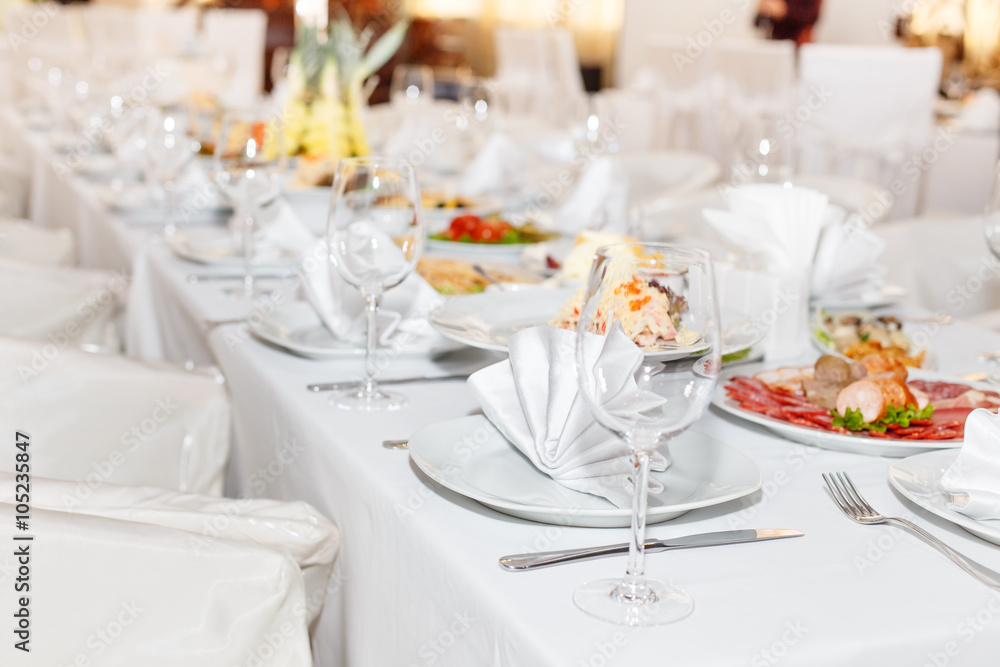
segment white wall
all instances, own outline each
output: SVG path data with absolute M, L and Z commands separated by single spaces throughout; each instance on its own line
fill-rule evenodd
M 624 85 L 643 60 L 643 46 L 650 35 L 665 34 L 687 35 L 694 39 L 744 39 L 756 35 L 752 23 L 757 7 L 757 0 L 626 0 L 624 22 L 616 60 L 615 85 Z M 835 43 L 884 44 L 893 42 L 895 7 L 906 4 L 900 0 L 824 0 L 821 19 L 816 29 L 816 41 Z M 724 16 L 732 18 L 728 24 L 721 23 Z

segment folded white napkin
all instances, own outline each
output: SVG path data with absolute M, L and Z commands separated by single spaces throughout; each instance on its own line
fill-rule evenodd
M 843 223 L 830 226 L 824 230 L 817 250 L 813 267 L 811 291 L 813 298 L 824 300 L 838 300 L 861 299 L 877 295 L 884 283 L 888 268 L 876 262 L 885 250 L 885 242 L 859 222 L 855 217 Z
M 604 156 L 596 159 L 584 170 L 567 200 L 561 205 L 556 214 L 556 221 L 559 231 L 566 233 L 577 233 L 585 229 L 598 229 L 623 233 L 627 230 L 627 221 L 629 182 L 627 174 L 618 162 L 612 158 Z
M 303 262 L 299 270 L 302 286 L 306 297 L 316 310 L 327 329 L 338 339 L 360 343 L 364 341 L 367 329 L 365 300 L 358 288 L 346 282 L 330 262 L 326 240 L 315 241 L 306 256 L 317 261 Z M 414 271 L 401 284 L 383 293 L 377 318 L 380 344 L 388 345 L 394 336 L 419 337 L 434 335 L 426 317 L 443 299 L 424 279 Z M 355 253 L 356 271 L 363 273 L 365 263 L 376 261 L 371 254 Z M 384 254 L 388 255 L 393 248 L 401 256 L 401 252 L 390 240 Z M 400 261 L 389 255 L 384 262 Z
M 966 420 L 963 445 L 955 461 L 942 475 L 941 484 L 945 491 L 958 496 L 954 502 L 946 503 L 949 508 L 977 520 L 990 519 L 1000 519 L 1000 416 L 985 409 L 980 408 L 972 411 Z
M 476 196 L 513 190 L 522 184 L 528 164 L 527 156 L 523 148 L 517 145 L 504 133 L 495 132 L 489 138 L 464 172 L 458 186 L 458 193 L 468 196 Z
M 811 189 L 770 184 L 753 184 L 735 188 L 728 193 L 730 212 L 746 221 L 747 229 L 744 233 L 767 235 L 776 243 L 774 250 L 784 260 L 784 264 L 789 267 L 808 266 L 812 261 L 815 253 L 829 200 L 827 196 Z
M 571 489 L 604 497 L 620 508 L 630 507 L 633 495 L 631 454 L 627 445 L 595 422 L 588 404 L 579 393 L 575 357 L 576 333 L 543 325 L 520 331 L 509 338 L 509 359 L 480 370 L 469 378 L 468 383 L 486 415 L 502 434 L 540 470 Z M 587 333 L 587 358 L 602 371 L 608 387 L 608 409 L 639 410 L 663 404 L 662 398 L 647 392 L 639 392 L 632 375 L 642 361 L 642 351 L 616 326 L 606 337 Z M 667 458 L 656 453 L 652 461 L 652 470 L 666 470 Z M 651 479 L 650 492 L 662 492 L 662 485 Z
M 286 202 L 280 201 L 258 212 L 255 222 L 254 241 L 254 253 L 257 261 L 275 260 L 290 250 L 302 256 L 316 240 L 314 236 L 299 219 Z M 238 211 L 229 220 L 228 225 L 234 247 L 242 250 L 245 215 Z

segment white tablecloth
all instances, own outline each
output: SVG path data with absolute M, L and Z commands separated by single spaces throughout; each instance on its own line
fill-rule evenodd
M 626 541 L 627 529 L 583 529 L 536 524 L 497 513 L 430 483 L 401 452 L 382 448 L 382 439 L 409 437 L 417 428 L 478 410 L 462 382 L 402 386 L 412 405 L 396 413 L 368 414 L 340 411 L 328 405 L 326 395 L 306 392 L 308 382 L 347 379 L 360 370 L 360 361 L 312 361 L 290 356 L 248 337 L 242 325 L 217 326 L 204 337 L 201 318 L 237 316 L 246 306 L 217 297 L 218 284 L 188 285 L 184 277 L 198 267 L 174 258 L 111 215 L 75 210 L 90 217 L 93 234 L 103 234 L 145 264 L 131 294 L 136 336 L 148 336 L 146 350 L 179 361 L 191 355 L 211 354 L 225 372 L 234 398 L 235 445 L 227 492 L 308 501 L 336 522 L 344 540 L 314 649 L 319 666 L 420 665 L 561 666 L 625 664 L 837 666 L 850 665 L 992 665 L 1000 648 L 1000 599 L 925 544 L 885 527 L 863 527 L 846 520 L 829 498 L 819 478 L 823 471 L 848 470 L 874 506 L 885 513 L 912 517 L 957 548 L 992 568 L 1000 568 L 999 549 L 904 502 L 886 483 L 887 459 L 831 452 L 794 444 L 712 411 L 693 428 L 736 447 L 754 459 L 763 470 L 764 488 L 747 500 L 693 512 L 649 530 L 656 537 L 747 527 L 802 529 L 807 536 L 795 540 L 676 552 L 648 557 L 649 575 L 684 587 L 696 600 L 693 616 L 670 626 L 637 630 L 608 625 L 585 616 L 571 603 L 574 588 L 589 580 L 621 574 L 624 559 L 598 561 L 528 573 L 508 573 L 498 568 L 497 557 L 513 552 L 565 548 Z M 931 340 L 944 372 L 977 372 L 976 352 L 1000 348 L 1000 336 L 959 323 L 934 330 Z M 478 367 L 492 359 L 470 350 L 438 362 L 398 358 L 384 373 L 388 377 Z M 54 191 L 61 196 L 90 187 L 72 179 Z M 79 225 L 69 210 L 49 223 Z M 96 251 L 85 262 L 119 261 Z

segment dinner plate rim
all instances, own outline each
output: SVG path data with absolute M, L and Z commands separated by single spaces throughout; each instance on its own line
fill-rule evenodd
M 326 360 L 364 357 L 366 352 L 363 344 L 341 348 L 320 348 L 296 343 L 271 332 L 266 327 L 273 324 L 272 318 L 284 316 L 311 319 L 315 318 L 316 328 L 323 329 L 322 321 L 311 304 L 303 300 L 295 300 L 277 306 L 270 315 L 259 322 L 248 322 L 248 328 L 254 337 L 301 357 L 319 360 Z M 462 349 L 459 345 L 446 340 L 447 344 L 434 347 L 427 346 L 419 348 L 403 347 L 400 351 L 401 356 L 413 356 L 438 355 Z
M 887 473 L 890 484 L 902 495 L 913 503 L 939 517 L 948 521 L 989 542 L 1000 545 L 1000 520 L 988 520 L 997 527 L 971 518 L 944 506 L 935 504 L 920 496 L 902 480 L 906 468 L 916 465 L 926 466 L 930 470 L 944 469 L 950 466 L 959 454 L 959 450 L 935 450 L 921 453 L 895 461 L 889 467 Z M 932 491 L 944 491 L 940 487 L 941 475 L 937 473 L 934 477 Z
M 507 354 L 509 346 L 490 341 L 468 338 L 448 328 L 445 320 L 441 318 L 442 313 L 454 308 L 457 301 L 473 299 L 480 301 L 494 299 L 506 300 L 504 305 L 524 299 L 523 295 L 544 294 L 558 304 L 552 315 L 558 313 L 558 308 L 579 291 L 579 286 L 550 288 L 544 287 L 532 289 L 488 292 L 458 296 L 442 304 L 431 312 L 428 319 L 432 326 L 444 336 L 471 347 Z M 702 352 L 707 348 L 702 345 L 683 350 L 654 352 L 646 355 L 650 360 L 663 361 L 677 359 Z M 757 337 L 750 342 L 735 349 L 727 349 L 724 345 L 722 355 L 734 354 L 753 347 L 761 342 L 766 336 L 766 330 L 762 330 Z M 549 322 L 539 322 L 528 326 L 544 326 Z M 750 320 L 749 316 L 739 314 L 743 316 Z
M 917 440 L 909 441 L 872 438 L 868 436 L 845 435 L 796 425 L 740 408 L 725 394 L 725 383 L 736 375 L 748 375 L 781 367 L 765 362 L 759 362 L 726 369 L 721 372 L 711 404 L 726 413 L 766 428 L 789 440 L 833 451 L 897 458 L 907 457 L 928 451 L 947 450 L 961 447 L 964 437 L 945 440 L 921 441 Z M 975 389 L 997 390 L 987 383 L 967 380 L 943 373 L 921 369 L 908 369 L 915 379 L 961 383 Z M 797 439 L 796 434 L 804 437 L 811 435 L 811 439 Z M 812 439 L 818 440 L 826 444 L 815 444 Z M 864 447 L 863 443 L 873 446 Z
M 419 430 L 409 438 L 409 456 L 416 466 L 435 482 L 456 493 L 502 513 L 535 522 L 586 527 L 628 527 L 631 521 L 631 508 L 592 508 L 586 509 L 529 505 L 479 493 L 438 474 L 423 455 L 421 432 L 453 423 L 457 431 L 460 424 L 479 424 L 479 426 L 461 427 L 466 433 L 480 426 L 490 429 L 508 445 L 511 456 L 524 457 L 500 432 L 485 415 L 479 414 L 431 424 Z M 755 472 L 755 480 L 741 480 L 739 489 L 707 498 L 663 506 L 648 506 L 646 523 L 656 523 L 673 519 L 689 511 L 719 505 L 748 496 L 761 488 L 763 483 L 763 473 L 759 465 L 745 453 L 707 434 L 689 429 L 686 433 L 695 433 L 713 448 L 745 466 L 750 466 Z M 705 443 L 699 443 L 699 447 L 688 445 L 692 450 L 704 449 Z M 531 517 L 560 518 L 558 522 Z M 566 492 L 581 493 L 565 486 Z M 671 454 L 676 459 L 676 449 L 672 449 Z M 559 484 L 549 478 L 551 485 Z M 543 477 L 547 476 L 540 471 L 536 471 Z
M 207 266 L 214 266 L 234 268 L 242 268 L 244 264 L 243 258 L 237 256 L 217 258 L 209 257 L 188 246 L 183 245 L 184 239 L 190 234 L 191 230 L 180 228 L 169 240 L 167 245 L 175 255 L 184 260 Z M 288 268 L 293 267 L 299 262 L 299 254 L 292 250 L 285 248 L 281 250 L 292 255 L 277 259 L 254 261 L 253 265 L 255 269 L 279 268 Z M 196 233 L 216 233 L 220 235 L 228 233 L 224 227 L 214 225 L 209 227 L 199 226 L 195 228 Z

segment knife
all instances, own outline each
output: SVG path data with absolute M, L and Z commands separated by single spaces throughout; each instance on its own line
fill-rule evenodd
M 645 553 L 657 553 L 669 550 L 722 545 L 797 537 L 805 535 L 802 531 L 787 529 L 748 529 L 707 533 L 663 540 L 647 540 L 645 544 Z M 626 543 L 607 546 L 558 551 L 518 554 L 501 557 L 499 561 L 502 568 L 512 571 L 521 571 L 599 558 L 628 553 L 630 546 Z
M 462 373 L 458 374 L 425 377 L 419 376 L 380 380 L 377 381 L 379 385 L 385 385 L 400 384 L 422 382 L 431 382 L 455 380 L 463 380 L 469 377 L 470 373 Z M 321 383 L 307 385 L 307 390 L 312 392 L 333 391 L 355 387 L 361 382 L 359 381 L 349 382 Z

